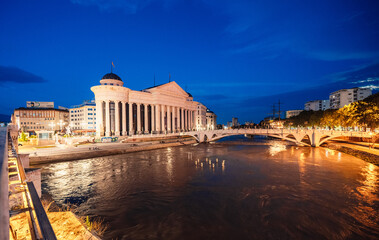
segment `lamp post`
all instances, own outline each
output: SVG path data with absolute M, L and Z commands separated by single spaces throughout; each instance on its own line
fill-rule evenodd
M 61 132 L 62 128 L 62 125 L 64 125 L 63 120 L 60 120 L 58 124 L 60 127 L 59 131 L 60 130 Z

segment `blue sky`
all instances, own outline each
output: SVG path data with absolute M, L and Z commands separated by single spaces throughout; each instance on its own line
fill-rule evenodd
M 172 79 L 193 95 L 195 100 L 202 102 L 217 114 L 221 124 L 237 116 L 241 121 L 259 121 L 270 114 L 273 104 L 279 100 L 283 103 L 282 110 L 302 109 L 305 101 L 328 98 L 328 93 L 341 88 L 370 85 L 376 88 L 379 84 L 379 1 L 278 1 L 170 0 L 70 0 L 29 1 L 17 0 L 3 2 L 0 12 L 0 113 L 10 115 L 16 107 L 25 106 L 25 101 L 54 101 L 56 105 L 68 107 L 94 97 L 89 87 L 98 84 L 102 76 L 109 71 L 112 60 L 116 66 L 115 71 L 130 89 L 139 90 L 152 86 L 155 73 L 157 84 L 166 83 L 170 72 Z

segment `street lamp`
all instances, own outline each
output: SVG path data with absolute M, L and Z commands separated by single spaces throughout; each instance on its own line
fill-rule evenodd
M 59 129 L 61 132 L 62 128 L 63 123 L 64 125 L 63 120 L 59 120 L 61 121 L 57 124 L 60 126 L 60 129 Z

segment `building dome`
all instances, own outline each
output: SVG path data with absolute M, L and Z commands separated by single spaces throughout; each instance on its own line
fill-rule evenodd
M 120 77 L 117 75 L 113 73 L 109 73 L 105 74 L 102 78 L 102 80 L 105 79 L 110 79 L 122 81 Z

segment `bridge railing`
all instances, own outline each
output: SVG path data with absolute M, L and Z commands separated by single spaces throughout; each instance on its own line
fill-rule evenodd
M 8 148 L 7 127 L 1 127 L 0 130 L 0 239 L 9 240 L 9 210 L 8 187 L 8 183 L 9 179 L 8 174 L 8 154 L 7 150 Z
M 25 170 L 23 166 L 22 162 L 17 154 L 16 149 L 12 140 L 10 133 L 7 131 L 5 131 L 5 137 L 7 141 L 7 147 L 8 147 L 6 164 L 8 165 L 8 160 L 13 160 L 19 177 L 19 181 L 24 190 L 23 193 L 24 205 L 24 209 L 27 214 L 31 239 L 48 239 L 55 240 L 57 239 L 54 232 L 46 213 L 43 207 L 34 185 L 32 181 L 27 181 Z M 2 208 L 2 210 L 6 210 L 7 214 L 7 228 L 8 238 L 0 238 L 1 239 L 9 239 L 9 231 L 10 227 L 9 222 L 9 207 L 5 208 L 7 209 Z M 1 196 L 6 196 L 6 200 L 9 205 L 8 194 L 8 185 L 7 187 L 7 193 Z M 8 179 L 8 166 L 6 176 Z M 12 229 L 11 231 L 12 235 L 13 233 Z

